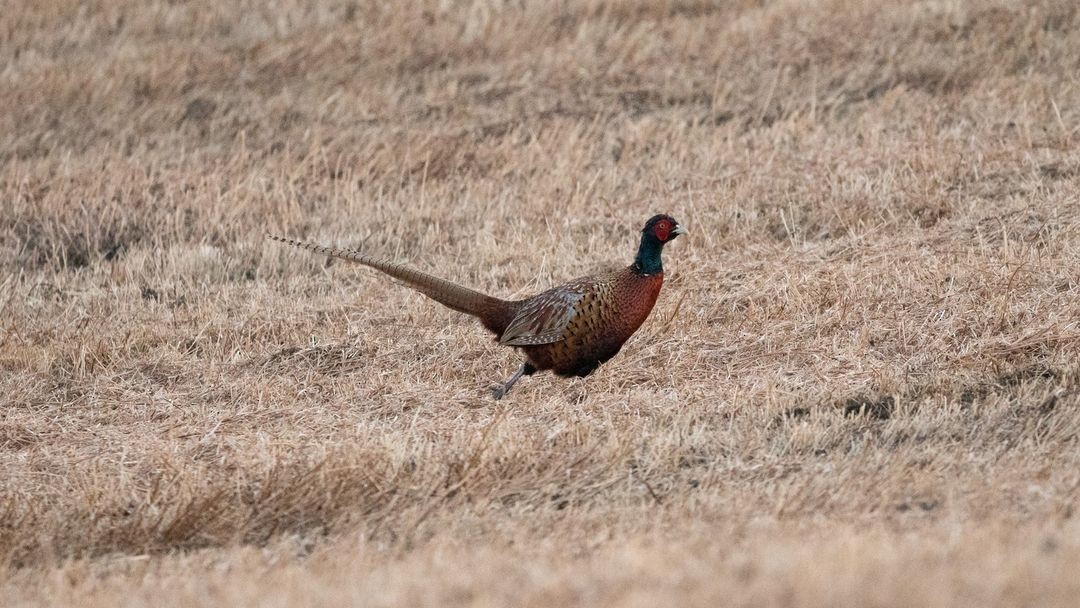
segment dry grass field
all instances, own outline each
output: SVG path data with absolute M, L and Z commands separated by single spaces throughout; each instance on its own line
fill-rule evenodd
M 157 606 L 1076 606 L 1080 596 L 1080 6 L 1073 0 L 400 1 L 44 0 L 12 3 L 0 12 L 0 596 L 4 605 Z M 588 379 L 526 378 L 501 402 L 487 392 L 521 360 L 473 322 L 356 265 L 335 263 L 264 240 L 266 232 L 361 248 L 504 297 L 523 296 L 602 267 L 631 262 L 642 222 L 655 212 L 672 213 L 691 231 L 665 250 L 667 283 L 652 317 L 617 357 Z

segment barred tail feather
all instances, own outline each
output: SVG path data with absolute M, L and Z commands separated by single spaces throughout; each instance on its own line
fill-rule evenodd
M 367 255 L 355 250 L 328 247 L 294 240 L 276 236 L 268 235 L 270 239 L 319 254 L 359 263 L 375 269 L 401 281 L 415 290 L 456 311 L 479 317 L 487 328 L 499 334 L 505 327 L 503 320 L 511 303 L 399 264 Z

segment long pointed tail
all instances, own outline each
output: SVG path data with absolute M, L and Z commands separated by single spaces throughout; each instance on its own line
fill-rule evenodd
M 271 235 L 267 235 L 270 239 L 313 252 L 362 264 L 380 271 L 404 283 L 419 292 L 454 310 L 478 317 L 488 329 L 499 335 L 504 330 L 513 314 L 511 309 L 512 303 L 399 264 L 367 255 L 355 250 L 327 247 Z

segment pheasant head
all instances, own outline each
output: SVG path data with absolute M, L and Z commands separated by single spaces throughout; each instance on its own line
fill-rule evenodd
M 640 274 L 648 275 L 662 272 L 661 252 L 665 244 L 687 232 L 675 219 L 668 215 L 660 214 L 649 219 L 644 226 L 641 239 L 633 269 Z

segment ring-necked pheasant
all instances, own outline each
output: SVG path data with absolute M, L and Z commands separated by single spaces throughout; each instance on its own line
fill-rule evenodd
M 526 299 L 514 301 L 499 299 L 410 268 L 352 250 L 326 247 L 274 236 L 268 238 L 318 253 L 360 263 L 382 272 L 454 310 L 472 315 L 497 336 L 499 343 L 520 348 L 527 359 L 507 381 L 493 390 L 496 400 L 504 396 L 521 376 L 548 369 L 563 377 L 586 376 L 619 352 L 625 341 L 641 326 L 652 310 L 663 284 L 662 247 L 686 231 L 671 216 L 661 214 L 653 217 L 645 224 L 635 260 L 629 267 L 599 275 L 579 278 Z

